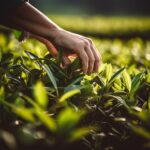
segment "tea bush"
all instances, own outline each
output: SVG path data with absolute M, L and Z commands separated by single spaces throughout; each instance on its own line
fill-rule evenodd
M 105 150 L 134 150 L 146 150 L 150 149 L 150 62 L 150 41 L 137 38 L 125 41 L 117 39 L 112 40 L 106 39 L 99 39 L 93 38 L 103 57 L 103 63 L 99 70 L 99 73 L 94 73 L 89 76 L 83 74 L 80 70 L 80 62 L 78 59 L 72 60 L 72 64 L 66 68 L 62 69 L 59 63 L 61 58 L 56 59 L 52 58 L 43 45 L 33 40 L 29 40 L 24 43 L 19 43 L 12 34 L 7 37 L 3 34 L 0 34 L 0 122 L 0 150 L 20 150 L 35 149 L 39 150 L 56 149 L 66 149 Z

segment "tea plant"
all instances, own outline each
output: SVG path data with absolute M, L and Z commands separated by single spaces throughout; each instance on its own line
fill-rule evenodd
M 148 150 L 150 147 L 150 73 L 148 59 L 145 62 L 144 52 L 138 53 L 139 58 L 142 62 L 140 65 L 134 58 L 138 55 L 131 55 L 133 62 L 127 58 L 128 55 L 131 50 L 130 44 L 134 43 L 139 44 L 139 40 L 135 40 L 130 43 L 128 47 L 121 41 L 120 49 L 126 47 L 127 51 L 121 54 L 126 57 L 127 62 L 125 65 L 122 61 L 122 56 L 113 54 L 111 44 L 105 43 L 108 48 L 104 48 L 104 62 L 108 60 L 113 64 L 104 63 L 100 68 L 99 73 L 95 73 L 89 76 L 83 74 L 80 70 L 80 61 L 77 59 L 73 60 L 72 64 L 66 68 L 62 69 L 59 64 L 59 60 L 53 59 L 50 54 L 47 54 L 43 46 L 33 41 L 34 45 L 29 41 L 21 45 L 15 46 L 18 44 L 16 40 L 7 38 L 1 34 L 1 40 L 0 63 L 0 149 L 3 150 L 19 149 L 23 150 L 36 148 L 40 150 L 53 149 L 69 149 L 110 150 L 108 149 L 117 150 L 129 149 Z M 142 41 L 145 48 L 150 48 Z M 42 48 L 42 53 L 39 52 Z

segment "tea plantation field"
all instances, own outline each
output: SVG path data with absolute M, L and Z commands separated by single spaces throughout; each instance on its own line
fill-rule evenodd
M 90 75 L 84 75 L 80 70 L 80 60 L 76 59 L 72 59 L 72 64 L 63 70 L 60 66 L 61 55 L 58 59 L 53 59 L 44 45 L 32 39 L 30 39 L 20 44 L 12 31 L 8 34 L 0 33 L 0 150 L 25 150 L 29 149 L 46 150 L 67 150 L 71 149 L 92 150 L 150 150 L 150 38 L 143 39 L 139 36 L 135 38 L 121 39 L 116 36 L 116 38 L 104 38 L 91 37 L 102 55 L 103 62 L 98 73 L 94 73 Z M 144 35 L 145 31 L 149 31 L 146 19 L 146 23 L 140 26 L 137 25 L 138 31 Z M 120 33 L 121 28 L 119 29 L 115 26 L 113 31 L 110 24 L 111 33 L 107 31 L 110 35 L 114 33 Z M 93 25 L 93 30 L 88 29 L 88 36 L 92 31 L 95 35 L 103 30 L 97 30 Z M 129 26 L 122 33 L 128 35 Z M 73 25 L 71 31 L 79 31 Z M 79 28 L 83 31 L 82 27 Z M 82 26 L 82 20 L 80 25 Z

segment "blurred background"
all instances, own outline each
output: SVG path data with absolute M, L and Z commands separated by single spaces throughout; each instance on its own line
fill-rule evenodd
M 97 15 L 101 14 L 106 15 L 128 15 L 132 16 L 135 15 L 142 16 L 144 15 L 149 16 L 150 14 L 150 1 L 148 0 L 31 0 L 30 2 L 37 6 L 37 7 L 43 11 L 49 13 L 62 14 L 79 14 Z
M 114 37 L 122 38 L 139 37 L 146 38 L 150 38 L 150 0 L 30 0 L 31 3 L 51 18 L 55 22 L 62 27 L 68 30 L 86 35 L 99 37 L 104 38 L 116 38 Z

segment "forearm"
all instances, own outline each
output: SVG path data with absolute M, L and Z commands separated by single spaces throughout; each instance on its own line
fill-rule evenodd
M 12 27 L 16 29 L 18 29 L 28 31 L 37 35 L 51 39 L 52 37 L 52 40 L 55 36 L 55 34 L 56 30 L 60 30 L 61 28 L 51 21 L 51 20 L 38 10 L 28 3 L 24 3 L 15 10 L 9 17 L 5 19 L 4 23 L 8 25 L 6 26 Z M 10 21 L 10 25 L 9 23 Z

